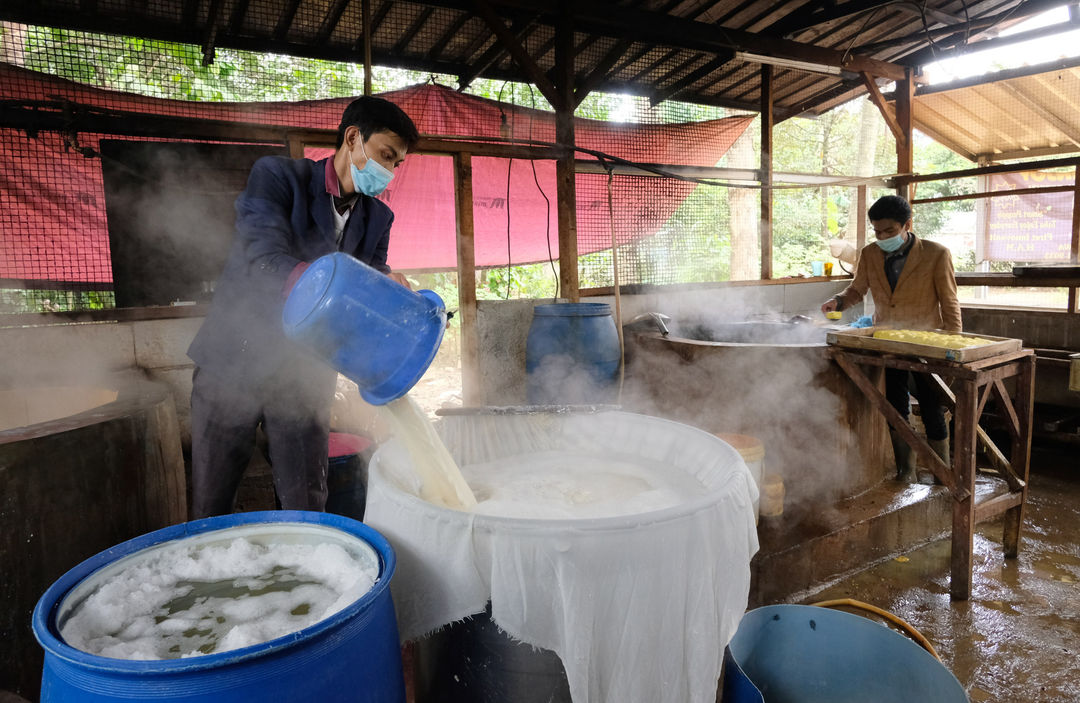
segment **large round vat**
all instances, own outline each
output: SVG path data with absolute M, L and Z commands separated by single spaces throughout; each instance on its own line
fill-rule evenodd
M 185 477 L 178 422 L 172 397 L 164 387 L 137 378 L 114 387 L 76 386 L 0 390 L 3 413 L 0 435 L 0 541 L 0 600 L 6 605 L 0 612 L 0 687 L 36 700 L 41 679 L 42 654 L 30 629 L 33 606 L 47 587 L 73 565 L 117 543 L 186 520 Z
M 671 420 L 609 410 L 502 408 L 463 411 L 444 416 L 440 434 L 467 477 L 480 464 L 506 476 L 531 464 L 585 471 L 592 461 L 615 459 L 647 465 L 697 481 L 699 490 L 661 507 L 595 517 L 543 517 L 529 510 L 499 514 L 453 510 L 424 501 L 410 481 L 410 455 L 394 440 L 381 446 L 370 463 L 366 521 L 388 538 L 399 556 L 399 570 L 393 589 L 403 639 L 419 639 L 417 703 L 522 701 L 656 703 L 713 703 L 723 650 L 745 608 L 749 589 L 749 562 L 758 546 L 753 514 L 754 480 L 736 449 L 703 431 Z
M 783 476 L 788 508 L 819 508 L 824 501 L 856 495 L 881 482 L 888 475 L 884 463 L 891 460 L 885 420 L 837 365 L 826 357 L 825 330 L 808 323 L 709 323 L 697 320 L 669 323 L 671 333 L 666 337 L 655 331 L 627 334 L 627 377 L 623 400 L 625 407 L 676 419 L 712 432 L 746 434 L 760 439 L 765 448 L 764 471 Z
M 239 703 L 271 700 L 294 701 L 364 701 L 370 703 L 404 703 L 405 695 L 397 633 L 389 585 L 395 566 L 393 550 L 381 535 L 361 523 L 333 514 L 292 511 L 272 511 L 220 516 L 165 528 L 110 548 L 68 571 L 45 592 L 33 613 L 34 632 L 45 651 L 41 696 L 43 702 L 103 702 L 136 700 L 193 703 L 227 700 Z M 184 658 L 157 660 L 128 660 L 100 656 L 73 648 L 63 638 L 65 623 L 107 579 L 117 577 L 128 565 L 171 547 L 196 549 L 227 543 L 238 538 L 267 547 L 305 545 L 321 548 L 331 544 L 378 576 L 372 588 L 336 612 L 295 632 L 240 648 Z

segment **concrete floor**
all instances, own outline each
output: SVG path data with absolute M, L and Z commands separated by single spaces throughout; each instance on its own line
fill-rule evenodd
M 975 538 L 972 598 L 966 602 L 949 600 L 949 539 L 938 540 L 841 580 L 803 600 L 807 603 L 836 598 L 854 598 L 893 612 L 922 632 L 936 648 L 943 662 L 963 684 L 972 702 L 1080 702 L 1080 453 L 1075 446 L 1061 445 L 1034 448 L 1029 493 L 1018 559 L 1008 561 L 1002 557 L 1000 520 L 980 524 Z

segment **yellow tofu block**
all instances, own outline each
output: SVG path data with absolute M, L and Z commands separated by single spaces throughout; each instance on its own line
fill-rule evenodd
M 873 338 L 899 341 L 950 349 L 960 349 L 993 343 L 992 341 L 976 337 L 966 337 L 962 335 L 916 330 L 880 330 L 873 333 Z

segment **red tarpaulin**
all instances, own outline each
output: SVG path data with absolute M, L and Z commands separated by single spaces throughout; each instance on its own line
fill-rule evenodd
M 0 141 L 0 278 L 96 282 L 112 281 L 100 162 L 68 151 L 56 133 L 43 133 L 34 138 L 15 130 L 1 129 Z M 476 262 L 478 266 L 506 265 L 509 215 L 509 258 L 513 264 L 540 261 L 558 257 L 554 162 L 473 158 L 473 174 Z M 0 99 L 8 101 L 62 100 L 109 110 L 307 128 L 335 129 L 349 98 L 295 103 L 209 103 L 168 100 L 98 89 L 0 64 Z M 451 157 L 413 154 L 406 159 L 383 198 L 396 213 L 388 262 L 396 269 L 455 268 L 457 254 Z M 753 119 L 745 115 L 701 122 L 669 125 L 619 124 L 576 118 L 577 145 L 633 161 L 679 165 L 714 166 Z M 460 93 L 442 86 L 425 84 L 383 94 L 406 110 L 423 134 L 480 137 L 508 136 L 554 142 L 553 113 L 516 107 Z M 616 201 L 616 237 L 621 243 L 656 233 L 695 185 L 667 180 L 664 187 L 643 188 Z M 610 246 L 605 176 L 577 176 L 579 253 L 584 254 Z M 79 145 L 93 147 L 103 135 L 79 134 Z

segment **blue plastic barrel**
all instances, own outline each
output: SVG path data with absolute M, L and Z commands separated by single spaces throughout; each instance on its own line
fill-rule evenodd
M 536 306 L 526 345 L 527 403 L 535 405 L 598 404 L 615 402 L 617 396 L 616 379 L 621 359 L 618 333 L 609 305 L 602 303 L 568 303 Z
M 883 625 L 858 615 L 814 606 L 776 605 L 755 609 L 745 614 L 729 647 L 735 667 L 726 659 L 724 691 L 724 703 L 760 703 L 763 697 L 769 703 L 906 703 L 912 701 L 923 703 L 967 703 L 968 699 L 962 686 L 948 669 L 918 644 Z M 747 688 L 743 678 L 754 684 Z
M 310 350 L 358 385 L 362 397 L 371 404 L 381 405 L 404 395 L 422 377 L 438 351 L 446 325 L 445 305 L 439 296 L 430 290 L 410 291 L 375 269 L 346 254 L 338 252 L 321 257 L 311 264 L 298 279 L 284 304 L 283 321 L 286 334 Z
M 39 600 L 33 614 L 33 632 L 45 651 L 41 696 L 43 703 L 153 700 L 162 703 L 208 703 L 221 700 L 233 703 L 362 701 L 368 703 L 405 703 L 404 681 L 395 616 L 389 588 L 396 558 L 388 542 L 378 532 L 356 521 L 332 514 L 296 511 L 269 511 L 220 516 L 169 527 L 135 538 L 84 561 L 57 580 Z M 230 651 L 182 659 L 158 661 L 121 660 L 85 653 L 64 643 L 59 634 L 58 618 L 67 613 L 65 598 L 89 576 L 127 556 L 162 543 L 222 531 L 222 539 L 246 527 L 266 525 L 268 531 L 311 530 L 311 525 L 328 528 L 379 562 L 379 576 L 372 590 L 339 612 L 300 631 L 264 643 Z

